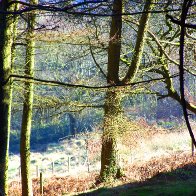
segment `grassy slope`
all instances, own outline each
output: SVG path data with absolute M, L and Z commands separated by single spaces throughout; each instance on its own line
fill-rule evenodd
M 84 195 L 164 195 L 189 195 L 196 196 L 196 158 L 190 157 L 190 139 L 187 132 L 183 127 L 176 130 L 159 130 L 155 127 L 148 127 L 147 125 L 142 129 L 135 129 L 127 132 L 121 137 L 123 145 L 119 145 L 120 153 L 124 155 L 121 163 L 126 176 L 117 184 L 116 182 L 106 186 L 102 184 L 95 186 L 95 182 L 97 178 L 98 173 L 94 173 L 77 175 L 76 171 L 78 167 L 74 166 L 74 174 L 69 176 L 59 176 L 55 172 L 56 176 L 46 177 L 47 174 L 52 172 L 48 170 L 44 171 L 44 195 L 50 195 L 54 196 L 73 193 L 75 195 L 80 192 Z M 79 141 L 73 140 L 63 144 L 63 147 L 58 154 L 56 146 L 40 156 L 44 159 L 57 158 L 54 160 L 64 158 L 69 154 L 68 149 L 70 149 L 70 153 L 76 152 L 77 156 L 82 153 L 79 149 L 85 149 L 85 147 L 76 145 Z M 93 136 L 94 141 L 92 143 L 93 148 L 88 148 L 90 149 L 89 153 L 95 155 L 100 154 L 100 146 L 98 137 Z M 10 185 L 10 196 L 15 195 L 21 195 L 21 189 L 18 182 L 13 181 Z M 39 191 L 39 179 L 34 179 L 33 182 L 34 195 L 38 195 Z M 38 163 L 36 153 L 33 157 L 34 161 Z M 16 160 L 13 158 L 13 164 L 16 165 Z M 60 171 L 62 175 L 64 164 Z M 84 194 L 87 190 L 91 192 Z M 62 153 L 62 157 L 58 155 Z
M 135 183 L 123 184 L 119 186 L 111 188 L 109 187 L 103 187 L 96 190 L 86 193 L 78 194 L 82 196 L 87 195 L 97 195 L 102 196 L 113 195 L 126 196 L 128 195 L 133 196 L 131 195 L 138 196 L 164 196 L 168 195 L 183 196 L 195 196 L 196 194 L 196 166 L 194 165 L 187 165 L 182 168 L 179 168 L 171 172 L 163 173 L 159 174 L 156 176 L 144 182 L 140 183 Z
M 136 188 L 126 188 L 118 187 L 114 189 L 101 188 L 100 190 L 96 191 L 86 194 L 79 194 L 82 195 L 95 195 L 104 196 L 113 195 L 126 196 L 128 195 L 133 196 L 131 195 L 138 196 L 164 196 L 169 195 L 182 196 L 187 196 L 192 195 L 192 196 L 196 195 L 196 190 L 195 185 L 196 181 L 189 181 L 191 180 L 183 182 L 180 181 L 169 183 L 148 185 L 144 185 Z

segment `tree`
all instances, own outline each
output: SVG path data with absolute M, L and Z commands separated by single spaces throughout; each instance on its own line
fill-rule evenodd
M 153 7 L 153 0 L 145 2 L 144 11 L 141 17 L 139 22 L 139 26 L 137 34 L 137 38 L 134 51 L 133 57 L 128 70 L 124 78 L 120 81 L 119 74 L 119 70 L 121 50 L 121 44 L 122 22 L 122 12 L 123 0 L 114 0 L 113 5 L 113 13 L 111 25 L 110 30 L 110 34 L 108 52 L 107 80 L 108 84 L 113 85 L 125 85 L 130 82 L 133 82 L 138 71 L 140 64 L 143 52 L 144 45 L 147 32 L 148 23 L 150 16 L 150 12 Z M 117 156 L 117 144 L 118 134 L 122 131 L 120 127 L 122 123 L 121 110 L 121 93 L 119 89 L 109 89 L 106 94 L 106 98 L 104 110 L 105 114 L 104 119 L 104 128 L 102 140 L 101 165 L 101 173 L 100 171 L 101 180 L 105 181 L 119 177 L 121 173 L 118 165 Z
M 31 81 L 27 81 L 26 83 L 25 81 L 24 98 L 23 110 L 22 119 L 21 138 L 20 143 L 20 148 L 21 166 L 22 188 L 22 195 L 27 196 L 33 195 L 32 194 L 32 182 L 30 172 L 31 172 L 30 167 L 30 144 L 31 126 L 32 122 L 33 102 L 33 84 Z M 26 55 L 25 74 L 26 76 L 33 77 L 34 73 L 34 69 L 35 59 L 35 42 L 34 38 L 35 30 L 35 22 L 36 16 L 35 12 L 32 12 L 27 14 L 28 19 L 27 17 L 28 22 L 27 26 L 26 45 Z M 33 6 L 33 4 L 37 4 L 39 2 L 36 0 L 31 0 L 30 2 Z
M 196 148 L 196 142 L 193 131 L 192 130 L 189 120 L 187 108 L 187 103 L 185 98 L 184 81 L 184 60 L 185 62 L 184 55 L 184 51 L 185 37 L 186 25 L 187 27 L 186 21 L 188 13 L 189 10 L 192 5 L 193 1 L 192 0 L 186 1 L 184 0 L 182 8 L 181 19 L 180 24 L 181 28 L 180 37 L 180 45 L 179 54 L 180 58 L 179 73 L 180 88 L 181 102 L 183 110 L 184 117 L 186 122 L 189 133 L 191 137 L 192 143 Z M 196 25 L 191 25 L 191 28 L 196 28 Z
M 191 136 L 192 142 L 196 148 L 196 142 L 193 131 L 192 130 L 189 120 L 187 108 L 186 104 L 187 105 L 185 97 L 184 82 L 184 48 L 185 38 L 186 24 L 186 20 L 188 13 L 189 10 L 192 5 L 193 1 L 193 0 L 186 1 L 184 0 L 182 8 L 181 21 L 181 27 L 180 44 L 180 48 L 179 52 L 180 60 L 179 72 L 180 78 L 180 92 L 182 105 L 184 116 L 187 126 L 190 136 Z M 196 24 L 195 27 L 196 29 Z
M 66 6 L 63 2 L 55 7 L 55 2 L 52 6 L 44 5 L 34 5 L 23 2 L 20 3 L 25 7 L 16 13 L 21 13 L 34 10 L 35 9 L 41 9 L 46 11 L 59 12 L 63 11 L 68 13 L 82 15 L 111 16 L 111 25 L 108 25 L 110 29 L 109 42 L 108 47 L 104 48 L 108 50 L 107 56 L 108 57 L 107 68 L 107 75 L 96 63 L 96 59 L 93 59 L 99 70 L 107 79 L 107 86 L 103 87 L 108 90 L 106 90 L 104 110 L 105 115 L 104 118 L 104 128 L 102 140 L 101 169 L 100 176 L 101 176 L 101 180 L 106 181 L 120 176 L 121 173 L 118 165 L 117 156 L 118 152 L 117 145 L 119 134 L 123 131 L 121 124 L 123 124 L 121 101 L 125 86 L 129 85 L 131 89 L 142 71 L 144 76 L 149 76 L 151 81 L 164 81 L 168 90 L 168 95 L 181 103 L 181 99 L 173 85 L 173 75 L 170 73 L 168 60 L 172 63 L 172 59 L 167 55 L 168 51 L 164 48 L 157 37 L 164 37 L 165 35 L 160 36 L 160 33 L 155 35 L 148 30 L 149 19 L 155 3 L 154 0 L 146 1 L 143 10 L 138 14 L 141 14 L 141 18 L 139 19 L 138 28 L 136 36 L 136 41 L 134 44 L 134 53 L 129 52 L 132 56 L 131 60 L 121 57 L 125 56 L 122 51 L 123 50 L 122 35 L 123 31 L 122 26 L 127 17 L 123 15 L 123 7 L 127 1 L 119 0 L 109 1 L 95 1 L 95 8 L 93 5 L 92 1 L 81 1 L 75 4 Z M 62 82 L 54 81 L 48 81 L 40 78 L 36 79 L 31 73 L 27 71 L 25 76 L 13 76 L 16 78 L 51 84 L 54 84 L 68 87 L 84 87 L 85 85 L 70 84 L 69 82 L 65 84 L 66 78 L 62 79 Z M 147 52 L 155 51 L 153 58 L 156 62 L 152 65 L 152 61 L 147 64 L 150 66 L 143 70 L 139 69 L 142 68 L 141 62 L 147 34 L 152 39 L 147 42 L 149 48 L 153 50 L 147 50 Z M 112 13 L 100 13 L 96 12 L 96 3 L 100 3 L 99 8 L 102 4 L 110 11 L 110 4 L 112 4 Z M 32 88 L 31 83 L 26 81 L 26 85 L 29 93 L 29 96 L 27 92 L 26 99 L 25 105 L 27 102 L 30 108 L 31 106 L 30 93 Z M 120 67 L 122 62 L 127 65 L 127 68 L 122 75 Z M 29 140 L 30 132 L 23 132 L 27 134 L 28 140 L 21 139 L 21 143 Z M 191 104 L 187 104 L 187 108 L 191 108 L 194 113 L 195 109 Z M 156 76 L 164 76 L 160 79 L 156 78 L 150 74 L 156 73 Z M 29 127 L 28 123 L 24 121 L 23 127 Z M 148 81 L 143 81 L 142 77 L 140 82 L 145 85 Z M 90 46 L 90 52 L 93 58 L 92 49 L 91 51 L 92 46 Z M 100 47 L 103 43 L 95 43 Z M 80 80 L 84 83 L 84 77 Z M 71 54 L 72 60 L 74 59 L 73 54 Z M 53 109 L 58 104 L 54 104 Z M 28 143 L 26 149 L 29 150 Z M 60 29 L 60 33 L 64 30 Z M 167 95 L 159 95 L 163 97 Z M 60 104 L 63 105 L 63 100 Z M 153 55 L 149 56 L 150 59 Z M 173 40 L 169 40 L 170 43 Z M 48 39 L 50 40 L 52 36 Z M 87 88 L 92 88 L 88 86 Z M 23 149 L 21 145 L 21 150 Z
M 10 130 L 11 110 L 11 86 L 10 75 L 11 71 L 12 53 L 13 36 L 14 34 L 13 30 L 14 24 L 14 18 L 12 14 L 5 15 L 7 14 L 3 13 L 8 11 L 13 10 L 13 6 L 9 6 L 10 1 L 12 0 L 2 0 L 0 3 L 0 12 L 1 10 L 0 19 L 0 41 L 1 39 L 0 46 L 0 112 L 1 116 L 0 121 L 0 192 L 3 196 L 8 194 L 8 186 L 7 182 L 8 178 L 8 170 L 9 138 Z

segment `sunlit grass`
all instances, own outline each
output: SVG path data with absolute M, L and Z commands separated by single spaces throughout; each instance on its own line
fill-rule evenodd
M 122 135 L 118 145 L 119 153 L 119 163 L 121 167 L 125 167 L 129 164 L 135 164 L 147 161 L 155 157 L 160 157 L 164 155 L 168 155 L 173 154 L 176 152 L 191 152 L 191 146 L 190 137 L 184 125 L 180 129 L 168 130 L 155 127 L 145 126 L 142 130 L 140 125 L 137 130 L 137 124 L 134 124 L 134 128 L 132 129 L 131 128 L 126 131 Z M 47 146 L 47 151 L 42 153 L 34 152 L 31 153 L 31 172 L 33 177 L 36 177 L 37 169 L 37 165 L 40 171 L 44 172 L 46 176 L 59 175 L 68 175 L 72 173 L 76 174 L 76 173 L 84 171 L 88 171 L 87 153 L 86 146 L 86 137 L 83 135 L 77 137 L 77 139 L 65 140 L 63 142 L 56 144 L 54 143 Z M 88 137 L 92 144 L 89 146 L 88 150 L 90 166 L 89 165 L 90 171 L 98 171 L 100 168 L 101 136 L 101 132 L 92 133 Z M 19 170 L 20 162 L 19 155 L 11 155 L 9 163 L 9 172 L 10 180 L 17 179 L 19 176 Z M 68 169 L 68 160 L 70 157 L 70 165 Z M 52 161 L 54 166 L 53 171 L 52 170 Z

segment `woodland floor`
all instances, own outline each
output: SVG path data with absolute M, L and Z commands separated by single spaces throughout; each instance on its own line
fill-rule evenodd
M 182 195 L 186 196 L 189 195 L 196 196 L 196 157 L 192 157 L 190 154 L 183 152 L 178 152 L 168 156 L 164 156 L 157 158 L 152 158 L 151 160 L 144 162 L 140 164 L 132 164 L 127 166 L 124 170 L 125 176 L 117 181 L 106 184 L 100 183 L 96 183 L 98 180 L 98 173 L 88 173 L 75 177 L 71 176 L 63 177 L 52 177 L 44 180 L 44 195 L 47 196 L 72 195 L 140 195 Z M 10 182 L 9 196 L 16 196 L 21 195 L 21 191 L 19 182 L 15 181 Z M 33 185 L 34 195 L 39 195 L 39 179 L 33 179 Z
M 73 173 L 66 176 L 61 172 L 53 176 L 47 176 L 47 170 L 44 175 L 45 177 L 43 182 L 44 188 L 44 196 L 78 195 L 121 195 L 148 196 L 159 195 L 192 196 L 196 196 L 196 155 L 191 157 L 190 142 L 190 138 L 185 127 L 181 125 L 173 130 L 169 130 L 161 129 L 156 126 L 150 126 L 144 121 L 140 121 L 136 124 L 128 123 L 128 131 L 124 131 L 120 138 L 119 144 L 120 154 L 125 155 L 122 161 L 122 166 L 124 170 L 124 177 L 116 181 L 107 184 L 99 183 L 98 172 L 94 172 L 92 168 L 90 173 L 84 172 L 80 173 L 76 173 L 79 167 L 77 165 L 74 169 L 75 175 Z M 86 147 L 80 144 L 82 143 L 81 137 L 80 140 L 68 140 L 63 143 L 63 152 L 58 153 L 55 147 L 49 155 L 53 157 L 63 153 L 63 156 L 69 154 L 68 149 L 81 155 Z M 98 131 L 98 134 L 93 133 L 92 138 L 88 141 L 89 149 L 89 159 L 95 158 L 97 164 L 97 155 L 100 155 L 101 149 L 101 135 Z M 11 180 L 9 186 L 9 196 L 21 196 L 21 183 L 16 180 Z M 33 178 L 33 191 L 35 196 L 40 195 L 40 182 L 38 178 Z M 16 164 L 16 159 L 13 159 L 13 165 Z M 191 126 L 196 127 L 195 121 Z M 32 154 L 33 158 L 35 158 L 37 154 Z M 91 168 L 95 167 L 96 164 L 92 164 Z M 74 144 L 70 148 L 70 142 Z

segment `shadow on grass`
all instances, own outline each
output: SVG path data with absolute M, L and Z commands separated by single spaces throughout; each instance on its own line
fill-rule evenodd
M 147 181 L 142 182 L 138 182 L 125 184 L 115 187 L 103 187 L 96 190 L 91 191 L 91 192 L 79 194 L 81 196 L 96 196 L 94 195 L 103 196 L 115 195 L 126 196 L 174 196 L 196 196 L 196 165 L 192 164 L 188 164 L 180 168 L 178 168 L 170 172 L 162 173 L 160 173 L 150 179 L 145 180 Z

